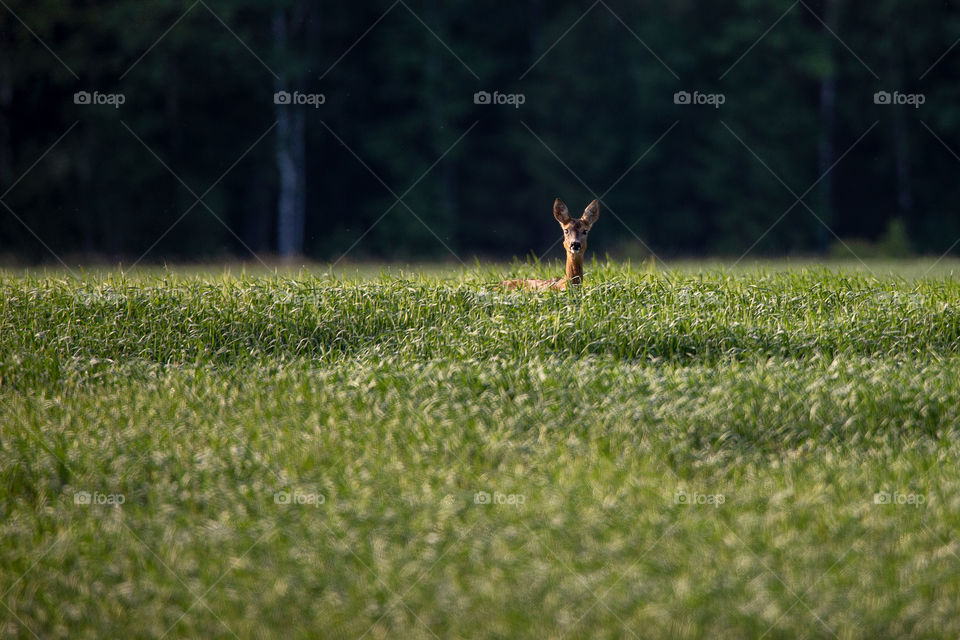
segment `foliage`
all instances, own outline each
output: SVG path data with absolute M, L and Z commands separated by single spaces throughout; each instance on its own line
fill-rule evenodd
M 659 255 L 825 253 L 834 235 L 876 242 L 893 219 L 901 219 L 916 252 L 942 254 L 960 234 L 955 175 L 960 123 L 953 44 L 960 19 L 955 4 L 878 2 L 865 7 L 846 0 L 798 3 L 739 0 L 730 3 L 572 2 L 477 3 L 418 0 L 393 4 L 251 0 L 115 2 L 12 2 L 0 14 L 6 71 L 0 79 L 0 180 L 13 188 L 4 199 L 26 226 L 0 207 L 0 256 L 53 260 L 31 229 L 57 254 L 160 261 L 273 251 L 278 184 L 274 132 L 255 144 L 277 119 L 273 97 L 277 74 L 302 92 L 322 92 L 327 100 L 320 108 L 306 107 L 306 255 L 333 261 L 359 240 L 350 257 L 405 258 L 486 256 L 543 254 L 557 233 L 549 209 L 558 194 L 577 207 L 603 194 L 604 222 L 597 227 L 595 245 L 616 249 L 641 237 Z M 127 102 L 120 108 L 74 105 L 77 90 L 124 93 Z M 725 94 L 721 108 L 673 104 L 676 91 Z M 524 94 L 521 107 L 473 104 L 475 91 Z M 873 104 L 876 91 L 924 94 L 922 107 Z M 291 39 L 285 48 L 274 42 L 271 25 L 277 10 L 290 17 Z M 219 176 L 224 176 L 198 206 L 190 206 Z M 824 90 L 835 87 L 835 102 L 825 106 Z M 43 155 L 74 122 L 78 123 L 47 156 Z M 787 208 L 812 185 L 802 204 Z

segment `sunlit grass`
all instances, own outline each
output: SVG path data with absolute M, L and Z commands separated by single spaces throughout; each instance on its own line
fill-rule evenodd
M 556 264 L 473 265 L 468 268 L 339 270 L 90 272 L 79 280 L 63 272 L 0 274 L 0 579 L 2 635 L 26 637 L 365 637 L 956 637 L 960 632 L 960 471 L 960 282 L 945 263 L 924 274 L 933 261 L 824 269 L 815 265 L 661 266 L 595 263 L 580 291 L 529 294 L 499 291 L 494 285 L 503 276 L 549 276 Z M 81 494 L 123 497 L 123 505 L 75 503 Z

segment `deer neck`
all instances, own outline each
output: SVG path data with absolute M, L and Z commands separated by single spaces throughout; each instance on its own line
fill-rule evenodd
M 583 277 L 583 259 L 582 255 L 573 256 L 568 251 L 566 258 L 566 278 L 571 284 L 578 285 L 582 283 Z

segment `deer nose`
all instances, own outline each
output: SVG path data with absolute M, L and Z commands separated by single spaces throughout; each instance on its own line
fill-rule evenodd
M 581 248 L 581 243 L 577 242 L 570 243 L 570 247 L 573 252 L 579 252 Z

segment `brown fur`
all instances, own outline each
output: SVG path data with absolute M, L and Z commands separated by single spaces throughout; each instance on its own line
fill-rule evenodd
M 567 280 L 564 278 L 550 280 L 538 279 L 520 279 L 506 280 L 501 282 L 501 286 L 506 289 L 518 289 L 544 291 L 549 290 L 566 290 Z
M 599 204 L 597 200 L 592 201 L 586 208 L 581 218 L 577 219 L 572 218 L 565 204 L 558 197 L 554 204 L 554 217 L 561 225 L 564 235 L 563 244 L 566 256 L 565 277 L 551 280 L 535 279 L 514 279 L 501 282 L 501 286 L 506 289 L 518 289 L 539 291 L 552 290 L 564 290 L 569 285 L 579 286 L 583 280 L 583 259 L 587 246 L 587 233 L 599 217 Z

